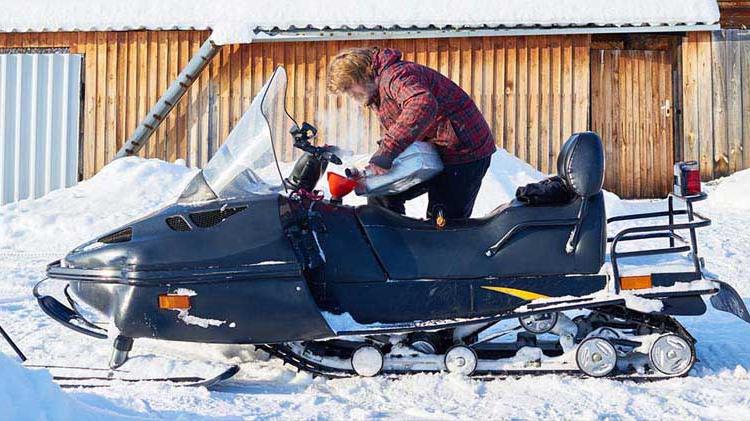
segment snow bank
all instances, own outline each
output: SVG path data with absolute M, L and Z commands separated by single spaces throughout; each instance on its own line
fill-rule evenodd
M 52 192 L 42 198 L 22 201 L 0 207 L 0 251 L 45 253 L 61 255 L 84 242 L 173 202 L 190 180 L 196 170 L 158 160 L 133 157 L 114 161 L 101 170 L 96 176 L 73 187 Z M 473 216 L 480 217 L 514 198 L 516 187 L 543 179 L 545 175 L 501 148 L 494 155 L 477 200 Z M 424 217 L 428 197 L 424 195 L 407 203 L 407 215 L 419 218 Z M 366 198 L 351 194 L 345 201 L 348 205 L 358 205 L 366 203 Z M 328 196 L 327 183 L 324 177 L 318 185 Z M 361 160 L 364 156 L 356 156 L 346 160 L 345 165 Z M 344 166 L 329 166 L 331 171 L 342 173 Z M 287 173 L 292 168 L 290 163 L 281 169 Z
M 190 179 L 195 170 L 153 159 L 148 160 L 132 157 L 117 160 L 108 165 L 93 178 L 68 189 L 54 191 L 39 199 L 22 201 L 0 207 L 0 250 L 24 251 L 42 253 L 63 253 L 99 234 L 106 232 L 157 209 L 176 198 Z
M 64 393 L 57 385 L 53 383 L 51 375 L 45 370 L 30 370 L 0 353 L 0 404 L 2 411 L 2 418 L 8 420 L 61 420 L 65 419 L 88 420 L 95 420 L 112 415 L 103 413 L 95 414 L 94 410 L 76 401 Z
M 750 195 L 747 193 L 750 192 L 750 168 L 736 173 L 728 177 L 722 178 L 706 185 L 706 189 L 709 195 L 708 203 L 711 207 L 728 210 L 746 211 L 750 210 Z
M 257 37 L 257 30 L 300 28 L 326 29 L 357 28 L 467 27 L 565 26 L 614 25 L 653 26 L 701 23 L 713 24 L 719 20 L 719 10 L 715 0 L 632 0 L 617 2 L 606 0 L 505 0 L 499 8 L 496 0 L 431 0 L 428 6 L 422 1 L 384 0 L 359 1 L 354 8 L 349 0 L 279 0 L 272 2 L 236 0 L 199 0 L 187 2 L 180 0 L 139 0 L 121 1 L 79 0 L 73 1 L 34 0 L 22 2 L 4 2 L 3 12 L 0 16 L 0 32 L 155 29 L 213 29 L 214 40 L 222 44 L 234 42 L 249 42 Z

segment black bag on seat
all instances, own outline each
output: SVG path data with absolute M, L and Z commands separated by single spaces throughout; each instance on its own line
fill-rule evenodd
M 569 202 L 577 195 L 560 176 L 554 176 L 536 183 L 532 183 L 518 188 L 516 192 L 516 199 L 523 203 L 531 205 L 565 204 Z

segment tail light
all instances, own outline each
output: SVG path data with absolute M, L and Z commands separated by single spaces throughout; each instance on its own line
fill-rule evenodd
M 676 163 L 674 167 L 674 194 L 682 197 L 696 195 L 701 193 L 701 181 L 699 164 L 695 161 L 694 161 Z

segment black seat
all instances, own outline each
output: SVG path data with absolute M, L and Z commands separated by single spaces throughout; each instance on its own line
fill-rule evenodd
M 604 173 L 604 156 L 601 141 L 594 132 L 586 132 L 573 135 L 564 145 L 558 159 L 558 173 L 578 195 L 571 202 L 558 205 L 528 206 L 515 201 L 503 205 L 484 218 L 453 221 L 443 230 L 437 230 L 432 222 L 409 218 L 376 206 L 362 206 L 357 208 L 356 213 L 390 278 L 401 280 L 413 279 L 472 278 L 491 276 L 536 276 L 566 273 L 590 274 L 598 272 L 603 263 L 606 241 L 606 215 L 601 189 Z

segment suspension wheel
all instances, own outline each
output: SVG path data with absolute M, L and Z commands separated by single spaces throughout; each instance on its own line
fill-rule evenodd
M 604 377 L 611 374 L 617 365 L 617 353 L 613 344 L 607 339 L 600 337 L 592 337 L 585 340 L 580 343 L 576 352 L 576 362 L 579 370 L 588 376 L 593 377 Z
M 541 334 L 546 333 L 553 329 L 557 322 L 558 318 L 558 312 L 552 312 L 550 313 L 545 313 L 535 314 L 523 317 L 519 317 L 519 322 L 524 329 L 533 334 Z
M 375 376 L 381 372 L 384 364 L 384 360 L 382 352 L 377 347 L 370 345 L 362 345 L 353 352 L 351 359 L 352 368 L 358 376 L 367 377 L 371 377 Z
M 649 357 L 651 365 L 657 371 L 670 376 L 677 377 L 682 376 L 687 374 L 693 366 L 696 360 L 695 350 L 692 342 L 678 334 L 670 333 L 661 336 L 653 343 L 649 352 Z
M 466 376 L 470 376 L 476 370 L 478 359 L 474 350 L 464 345 L 458 345 L 449 349 L 445 355 L 444 362 L 447 371 L 451 373 L 457 373 Z

